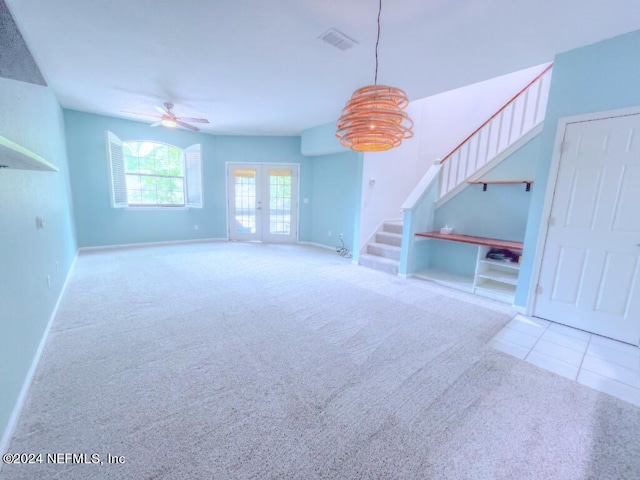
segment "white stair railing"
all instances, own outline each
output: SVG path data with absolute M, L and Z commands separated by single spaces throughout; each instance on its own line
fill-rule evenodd
M 552 68 L 551 64 L 462 142 L 440 161 L 442 165 L 439 198 L 443 197 L 465 181 L 486 164 L 541 123 L 544 119 L 549 90 Z

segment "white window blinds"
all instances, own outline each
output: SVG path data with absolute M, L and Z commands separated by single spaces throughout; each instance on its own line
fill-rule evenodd
M 202 198 L 202 152 L 200 143 L 187 147 L 184 151 L 186 191 L 186 206 L 193 208 L 202 208 L 203 203 Z
M 128 204 L 125 171 L 124 157 L 122 141 L 110 131 L 107 131 L 107 148 L 110 167 L 111 183 L 111 207 L 118 208 L 126 207 Z

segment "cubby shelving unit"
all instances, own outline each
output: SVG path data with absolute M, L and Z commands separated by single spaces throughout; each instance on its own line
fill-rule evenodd
M 486 258 L 488 252 L 493 248 L 506 249 L 512 251 L 520 257 L 522 253 L 523 244 L 519 242 L 508 241 L 497 239 L 456 234 L 444 234 L 437 232 L 416 233 L 417 239 L 432 239 L 472 244 L 478 246 L 477 258 L 473 277 L 466 277 L 435 269 L 428 269 L 415 273 L 416 277 L 434 281 L 441 284 L 508 303 L 513 303 L 520 269 L 520 263 L 516 262 L 495 260 Z

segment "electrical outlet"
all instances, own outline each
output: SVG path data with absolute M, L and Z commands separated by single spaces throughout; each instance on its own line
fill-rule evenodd
M 343 240 L 343 235 L 341 232 L 339 236 L 340 240 Z
M 331 237 L 332 235 L 332 233 L 330 229 L 328 232 L 328 236 Z
M 199 225 L 195 224 L 197 225 L 194 225 L 194 230 L 196 230 L 196 232 L 199 228 Z
M 47 275 L 46 280 L 47 280 L 47 284 L 48 288 L 51 288 L 51 282 L 50 275 Z

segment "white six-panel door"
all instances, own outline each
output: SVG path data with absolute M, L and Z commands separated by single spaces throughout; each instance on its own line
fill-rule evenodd
M 238 240 L 276 242 L 297 242 L 298 165 L 254 164 L 227 164 L 228 186 L 228 202 L 229 236 L 231 240 Z
M 637 345 L 640 340 L 640 114 L 566 124 L 562 149 L 534 310 L 536 316 Z

